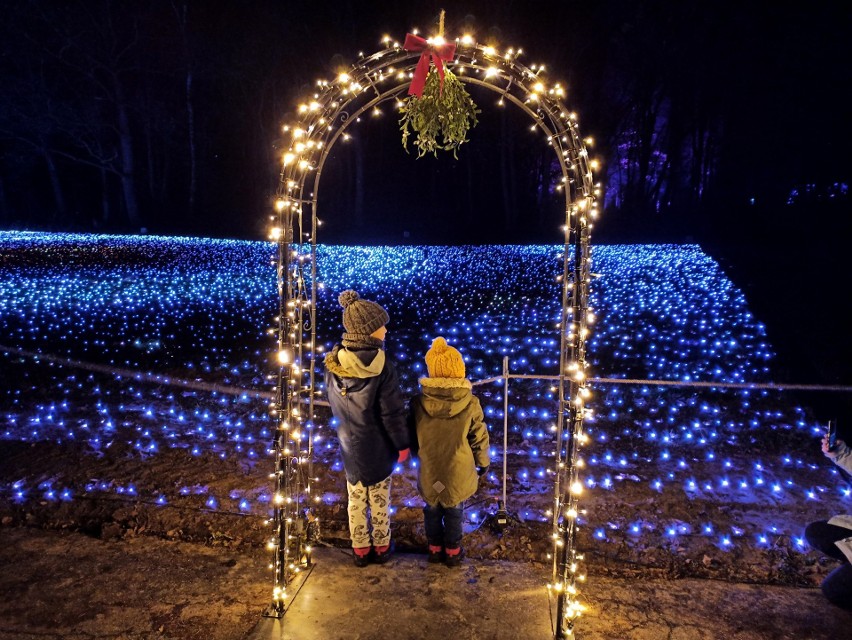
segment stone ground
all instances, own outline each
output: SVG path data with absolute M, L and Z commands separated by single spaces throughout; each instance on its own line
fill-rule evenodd
M 282 621 L 261 617 L 271 592 L 265 550 L 245 546 L 228 548 L 142 536 L 118 540 L 101 540 L 79 533 L 10 526 L 0 528 L 0 640 L 29 640 L 51 638 L 70 640 L 110 639 L 301 640 L 422 640 L 448 637 L 464 640 L 552 637 L 546 589 L 547 568 L 540 564 L 485 560 L 469 561 L 459 570 L 428 564 L 422 554 L 399 554 L 387 565 L 356 569 L 343 549 L 321 548 L 316 551 L 314 569 L 298 589 Z M 850 638 L 852 614 L 829 605 L 816 588 L 758 585 L 696 579 L 614 578 L 591 574 L 583 590 L 590 610 L 577 625 L 577 636 L 585 640 L 804 640 Z

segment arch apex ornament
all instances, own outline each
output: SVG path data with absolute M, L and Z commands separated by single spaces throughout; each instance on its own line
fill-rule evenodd
M 399 112 L 426 51 L 410 50 L 386 37 L 383 49 L 359 59 L 350 69 L 331 80 L 318 80 L 315 91 L 302 102 L 293 121 L 282 127 L 289 144 L 281 156 L 281 173 L 272 219 L 271 239 L 276 243 L 279 308 L 274 331 L 277 341 L 276 397 L 270 408 L 277 425 L 271 448 L 275 461 L 271 542 L 274 581 L 272 602 L 265 615 L 281 617 L 285 611 L 286 588 L 298 573 L 312 566 L 310 546 L 319 536 L 319 522 L 311 507 L 320 498 L 313 496 L 313 444 L 316 430 L 314 401 L 318 350 L 316 338 L 318 196 L 323 168 L 335 143 L 349 138 L 349 129 L 361 115 L 389 103 Z M 552 149 L 563 174 L 557 188 L 564 196 L 563 251 L 558 395 L 559 409 L 554 429 L 554 491 L 552 516 L 553 540 L 551 578 L 548 588 L 552 607 L 556 608 L 554 638 L 573 638 L 576 619 L 584 612 L 578 585 L 584 581 L 583 557 L 575 545 L 580 496 L 584 487 L 579 475 L 582 445 L 587 441 L 584 425 L 589 397 L 586 345 L 593 316 L 588 302 L 591 273 L 590 233 L 598 213 L 597 202 L 601 187 L 593 181 L 593 166 L 587 147 L 591 140 L 581 138 L 576 115 L 565 106 L 566 90 L 561 84 L 547 81 L 544 65 L 528 67 L 520 61 L 521 49 L 498 50 L 495 45 L 478 43 L 469 35 L 455 39 L 453 57 L 441 60 L 459 81 L 495 92 L 495 109 L 514 104 L 531 118 L 531 129 Z
M 430 68 L 430 63 L 434 64 L 440 79 L 440 88 L 443 89 L 445 72 L 443 62 L 451 62 L 455 55 L 456 43 L 445 41 L 441 35 L 437 41 L 431 41 L 420 37 L 414 34 L 408 33 L 404 41 L 403 50 L 422 53 L 415 69 L 408 93 L 418 98 L 422 97 L 423 91 Z

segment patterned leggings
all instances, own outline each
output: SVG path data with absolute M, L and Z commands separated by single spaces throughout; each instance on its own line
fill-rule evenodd
M 391 476 L 382 481 L 366 487 L 360 482 L 354 485 L 347 481 L 349 529 L 353 547 L 383 546 L 390 544 L 390 518 L 389 514 L 390 498 Z

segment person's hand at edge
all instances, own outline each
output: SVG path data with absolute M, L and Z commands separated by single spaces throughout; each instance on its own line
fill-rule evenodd
M 843 440 L 837 440 L 835 444 L 834 448 L 830 449 L 828 442 L 828 435 L 825 435 L 822 439 L 821 443 L 821 447 L 822 451 L 826 457 L 832 459 L 836 458 L 838 454 L 841 450 L 845 449 L 845 444 Z

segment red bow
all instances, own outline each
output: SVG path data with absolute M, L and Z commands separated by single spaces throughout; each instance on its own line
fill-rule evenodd
M 444 75 L 443 61 L 449 62 L 454 58 L 456 47 L 455 42 L 448 42 L 441 44 L 430 44 L 427 40 L 408 32 L 403 47 L 406 51 L 422 52 L 415 71 L 408 93 L 421 98 L 430 66 L 430 58 L 435 63 L 440 79 L 440 88 L 443 89 Z

